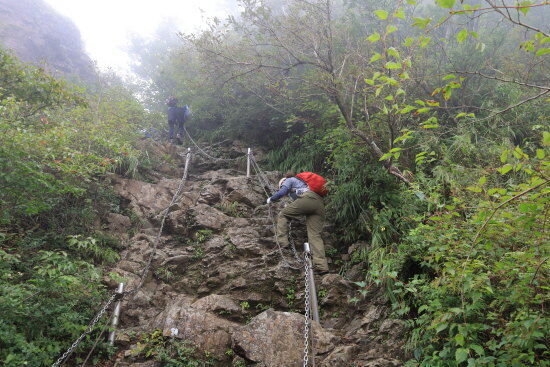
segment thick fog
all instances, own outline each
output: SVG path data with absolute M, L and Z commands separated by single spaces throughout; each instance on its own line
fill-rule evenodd
M 126 73 L 129 69 L 130 57 L 125 51 L 130 38 L 135 35 L 146 38 L 155 32 L 160 24 L 167 19 L 171 19 L 173 24 L 178 24 L 178 31 L 190 31 L 202 27 L 205 23 L 205 18 L 216 16 L 223 17 L 236 10 L 236 0 L 203 0 L 199 1 L 187 0 L 115 0 L 45 0 L 55 9 L 72 20 L 78 27 L 86 46 L 86 50 L 97 63 L 100 68 L 111 68 L 120 73 Z

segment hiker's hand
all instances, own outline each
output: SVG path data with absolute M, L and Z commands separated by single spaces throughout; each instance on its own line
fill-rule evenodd
M 272 202 L 270 197 L 269 199 L 268 197 L 267 202 L 267 204 L 270 204 Z

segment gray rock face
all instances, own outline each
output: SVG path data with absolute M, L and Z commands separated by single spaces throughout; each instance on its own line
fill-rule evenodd
M 76 75 L 85 80 L 89 81 L 93 80 L 95 73 L 91 59 L 85 52 L 79 31 L 72 21 L 58 13 L 43 0 L 0 0 L 0 42 L 4 48 L 13 50 L 20 59 L 26 62 L 42 66 L 46 63 L 45 68 L 51 72 L 66 75 Z
M 126 216 L 116 213 L 109 213 L 106 219 L 109 227 L 109 231 L 114 234 L 124 236 L 126 235 L 126 231 L 130 228 L 132 224 L 130 218 Z
M 231 341 L 230 330 L 239 325 L 217 316 L 204 307 L 209 301 L 200 302 L 189 305 L 187 297 L 178 297 L 173 303 L 168 305 L 163 313 L 156 317 L 151 326 L 155 329 L 162 329 L 163 335 L 185 340 L 192 341 L 194 345 L 202 351 L 206 351 L 219 359 L 224 359 L 228 356 L 224 354 L 231 345 Z
M 121 329 L 149 333 L 159 328 L 166 337 L 193 343 L 200 354 L 205 352 L 217 358 L 215 366 L 252 365 L 259 367 L 283 367 L 302 366 L 304 317 L 300 313 L 304 304 L 304 288 L 302 271 L 289 268 L 282 262 L 274 240 L 263 189 L 255 181 L 247 179 L 242 172 L 200 163 L 194 167 L 184 189 L 182 200 L 174 205 L 169 215 L 152 264 L 152 268 L 135 300 L 124 300 Z M 376 287 L 364 299 L 350 304 L 351 299 L 359 296 L 357 286 L 340 275 L 329 274 L 317 279 L 322 316 L 321 325 L 312 323 L 316 365 L 321 367 L 374 366 L 401 366 L 403 325 L 387 317 L 386 302 Z M 113 271 L 126 278 L 130 288 L 136 284 L 154 244 L 159 214 L 169 203 L 177 189 L 179 178 L 163 179 L 153 183 L 115 178 L 115 189 L 146 224 L 141 232 L 133 238 Z M 284 257 L 294 265 L 298 265 L 290 249 L 283 249 Z M 292 227 L 299 237 L 304 237 L 303 224 Z M 121 357 L 118 362 L 123 366 L 132 366 L 130 358 Z M 270 172 L 269 178 L 275 182 L 278 175 Z
M 303 365 L 303 344 L 304 317 L 300 314 L 268 310 L 253 318 L 249 324 L 235 329 L 232 334 L 234 346 L 245 358 L 262 366 L 269 367 L 287 366 L 292 367 L 298 367 Z M 316 352 L 321 355 L 334 349 L 335 336 L 315 323 L 313 327 L 313 334 Z

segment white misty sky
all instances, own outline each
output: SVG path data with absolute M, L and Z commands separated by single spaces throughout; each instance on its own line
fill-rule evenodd
M 62 14 L 70 18 L 80 30 L 87 52 L 98 64 L 102 68 L 110 67 L 121 73 L 127 72 L 129 59 L 124 50 L 124 46 L 128 43 L 129 35 L 135 33 L 144 36 L 152 34 L 163 19 L 168 18 L 176 19 L 180 31 L 191 31 L 201 28 L 205 22 L 205 17 L 217 16 L 224 18 L 227 13 L 223 0 L 45 0 L 53 7 Z

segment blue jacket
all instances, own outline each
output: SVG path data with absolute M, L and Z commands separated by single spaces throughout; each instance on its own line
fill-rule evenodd
M 276 201 L 280 199 L 284 196 L 287 195 L 293 199 L 291 200 L 295 200 L 298 196 L 307 191 L 309 191 L 308 185 L 304 182 L 295 177 L 290 177 L 285 180 L 282 185 L 278 192 L 271 197 L 271 201 Z

